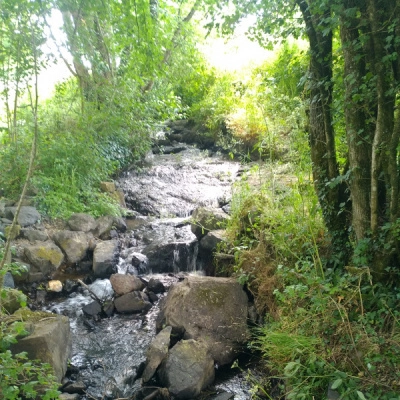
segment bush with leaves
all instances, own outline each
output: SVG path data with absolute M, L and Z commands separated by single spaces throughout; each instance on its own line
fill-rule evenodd
M 358 258 L 353 266 L 348 266 L 344 272 L 329 267 L 331 255 L 328 251 L 330 242 L 325 233 L 317 200 L 311 182 L 305 179 L 307 174 L 276 164 L 256 170 L 237 188 L 232 201 L 232 216 L 228 228 L 232 244 L 230 251 L 235 254 L 234 274 L 255 294 L 255 300 L 259 311 L 267 315 L 265 324 L 255 330 L 252 348 L 261 350 L 268 376 L 280 382 L 281 395 L 288 399 L 299 399 L 326 398 L 328 389 L 338 391 L 340 398 L 354 400 L 375 399 L 394 400 L 400 397 L 400 374 L 397 366 L 400 362 L 400 292 L 397 284 L 399 277 L 398 270 L 390 269 L 393 284 L 387 285 L 373 282 L 369 268 L 362 264 L 369 251 L 368 244 L 357 252 Z M 263 390 L 268 393 L 267 384 Z

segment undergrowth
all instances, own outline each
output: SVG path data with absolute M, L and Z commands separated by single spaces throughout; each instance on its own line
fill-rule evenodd
M 265 316 L 264 322 L 254 330 L 254 339 L 250 345 L 261 352 L 266 370 L 266 380 L 257 380 L 256 385 L 266 398 L 303 399 L 323 399 L 328 397 L 328 390 L 339 399 L 378 399 L 391 400 L 400 399 L 400 308 L 400 295 L 398 271 L 389 271 L 395 278 L 392 284 L 381 284 L 373 281 L 368 267 L 351 266 L 335 270 L 328 267 L 330 241 L 325 232 L 313 187 L 303 174 L 296 174 L 289 166 L 275 165 L 256 169 L 236 187 L 232 202 L 232 218 L 228 227 L 231 246 L 225 250 L 235 254 L 235 262 L 231 269 L 241 283 L 245 284 L 254 295 L 258 312 Z M 272 380 L 279 383 L 279 395 L 270 396 L 268 388 Z M 279 174 L 269 172 L 280 170 L 286 173 Z

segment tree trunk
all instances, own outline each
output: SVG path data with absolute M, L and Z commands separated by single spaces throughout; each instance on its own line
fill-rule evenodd
M 344 109 L 349 159 L 350 177 L 349 183 L 351 195 L 352 209 L 352 225 L 357 240 L 363 239 L 366 235 L 370 227 L 371 160 L 371 143 L 372 139 L 366 122 L 368 118 L 365 112 L 365 99 L 358 96 L 362 81 L 365 75 L 365 57 L 358 57 L 360 50 L 359 32 L 357 28 L 358 20 L 354 19 L 346 14 L 345 10 L 350 7 L 354 7 L 353 1 L 349 0 L 344 3 L 341 18 L 341 28 L 340 32 L 344 58 L 345 92 L 345 105 Z
M 306 30 L 310 44 L 310 76 L 309 137 L 314 183 L 322 211 L 325 224 L 332 238 L 333 251 L 338 255 L 342 264 L 347 262 L 348 254 L 348 233 L 347 218 L 342 205 L 347 202 L 344 185 L 339 178 L 331 111 L 332 103 L 332 32 L 323 35 L 324 25 L 329 29 L 325 22 L 330 18 L 330 9 L 317 15 L 312 15 L 309 7 L 315 7 L 313 1 L 297 0 L 306 24 Z

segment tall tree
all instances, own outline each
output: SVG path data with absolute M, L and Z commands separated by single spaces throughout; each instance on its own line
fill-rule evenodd
M 184 33 L 183 26 L 188 24 L 197 9 L 199 1 L 187 1 L 172 3 L 164 2 L 150 2 L 143 0 L 112 1 L 108 2 L 83 0 L 54 0 L 54 6 L 61 11 L 63 18 L 63 29 L 66 35 L 66 41 L 63 45 L 67 48 L 73 62 L 68 62 L 65 56 L 64 60 L 73 74 L 78 79 L 83 98 L 87 100 L 103 102 L 100 92 L 106 86 L 113 85 L 129 76 L 134 78 L 142 88 L 143 93 L 152 88 L 157 77 L 165 75 L 165 68 L 178 44 L 178 40 Z
M 250 30 L 255 38 L 271 43 L 271 37 L 282 39 L 290 35 L 307 37 L 310 46 L 309 89 L 309 134 L 314 182 L 326 226 L 331 235 L 334 251 L 343 255 L 342 264 L 347 261 L 346 252 L 341 251 L 351 242 L 350 238 L 354 237 L 355 243 L 369 250 L 369 261 L 376 277 L 384 277 L 386 267 L 398 266 L 400 261 L 399 234 L 399 165 L 398 150 L 400 135 L 400 126 L 397 95 L 400 81 L 400 1 L 372 0 L 263 0 L 257 3 L 237 1 L 235 13 L 226 20 L 249 13 L 257 14 L 257 23 Z M 344 121 L 348 150 L 347 163 L 348 169 L 340 172 L 336 158 L 333 99 L 343 105 Z M 343 77 L 333 75 L 332 63 L 334 51 L 333 42 L 335 36 L 340 42 L 339 54 L 343 61 Z M 335 81 L 344 81 L 345 91 L 335 90 Z M 349 204 L 349 216 L 346 211 Z

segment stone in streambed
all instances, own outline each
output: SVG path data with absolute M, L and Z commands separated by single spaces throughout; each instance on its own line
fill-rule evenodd
M 143 292 L 139 292 L 135 291 L 136 292 L 131 292 L 116 298 L 114 302 L 116 310 L 120 313 L 138 313 L 144 311 L 148 311 L 152 306 L 147 297 Z
M 130 292 L 135 291 L 141 291 L 144 287 L 143 283 L 138 277 L 131 275 L 118 274 L 114 274 L 110 276 L 110 281 L 115 292 L 119 295 L 123 295 Z
M 97 244 L 93 256 L 93 272 L 95 277 L 103 278 L 108 277 L 113 273 L 118 261 L 118 240 L 111 240 L 109 241 L 104 241 Z
M 163 386 L 167 387 L 170 393 L 178 399 L 191 399 L 195 398 L 206 388 L 213 383 L 215 376 L 214 361 L 208 352 L 207 346 L 200 342 L 191 339 L 189 340 L 183 340 L 177 343 L 169 352 L 167 357 L 162 363 L 159 369 L 158 375 Z
M 152 341 L 146 353 L 146 365 L 142 377 L 144 383 L 148 382 L 152 378 L 156 371 L 158 367 L 165 358 L 167 356 L 170 342 L 170 338 L 172 330 L 170 326 L 163 329 Z
M 148 283 L 147 288 L 150 291 L 156 294 L 160 293 L 164 293 L 166 290 L 164 285 L 161 281 L 157 279 L 151 278 Z

